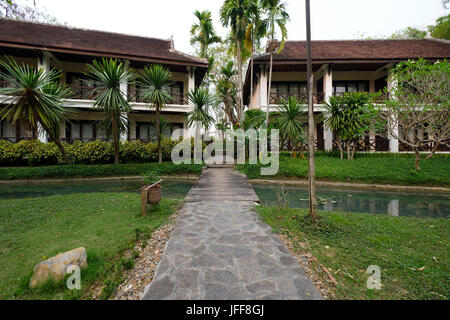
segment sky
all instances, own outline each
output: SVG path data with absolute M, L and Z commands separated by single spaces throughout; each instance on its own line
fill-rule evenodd
M 167 39 L 173 36 L 177 50 L 192 54 L 194 50 L 190 44 L 190 27 L 197 20 L 192 13 L 196 10 L 211 10 L 215 27 L 219 34 L 224 36 L 226 31 L 220 24 L 219 11 L 224 0 L 85 0 L 35 0 L 37 8 L 41 8 L 62 22 L 66 22 L 69 26 L 76 27 Z M 354 39 L 362 36 L 387 36 L 408 26 L 423 27 L 434 23 L 436 19 L 446 13 L 442 6 L 442 0 L 311 0 L 311 31 L 313 40 Z M 291 19 L 288 25 L 288 39 L 293 40 L 305 40 L 305 5 L 303 0 L 285 0 Z M 33 4 L 33 0 L 19 0 L 23 3 Z

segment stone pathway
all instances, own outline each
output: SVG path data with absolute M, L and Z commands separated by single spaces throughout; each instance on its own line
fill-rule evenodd
M 257 213 L 251 210 L 258 198 L 246 177 L 226 166 L 206 169 L 188 194 L 175 227 L 171 234 L 162 259 L 158 266 L 152 283 L 145 288 L 142 299 L 186 299 L 213 300 L 228 299 L 232 300 L 249 299 L 322 299 L 321 295 L 295 259 L 291 255 L 286 247 L 268 225 L 260 221 Z

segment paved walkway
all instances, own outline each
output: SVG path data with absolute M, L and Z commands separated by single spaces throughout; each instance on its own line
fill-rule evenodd
M 208 168 L 200 177 L 187 195 L 185 204 L 181 210 L 179 218 L 167 244 L 163 257 L 157 268 L 153 282 L 145 288 L 143 299 L 209 299 L 213 300 L 228 299 L 232 300 L 243 299 L 323 299 L 297 262 L 267 224 L 260 221 L 257 214 L 251 210 L 258 198 L 246 177 L 229 168 Z

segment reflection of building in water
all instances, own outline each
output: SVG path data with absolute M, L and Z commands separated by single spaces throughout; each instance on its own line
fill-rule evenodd
M 370 213 L 374 213 L 377 211 L 375 211 L 376 209 L 375 202 L 374 200 L 370 200 L 369 207 L 369 211 Z
M 333 211 L 333 203 L 330 201 L 326 201 L 324 204 L 324 211 Z
M 397 199 L 393 199 L 395 200 L 391 200 L 388 205 L 388 215 L 393 216 L 399 216 L 399 200 Z

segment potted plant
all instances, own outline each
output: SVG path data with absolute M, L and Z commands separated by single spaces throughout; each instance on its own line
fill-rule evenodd
M 141 187 L 142 209 L 144 216 L 146 212 L 146 204 L 157 204 L 160 202 L 162 195 L 162 188 L 161 184 L 163 180 L 162 180 L 157 171 L 149 170 L 142 175 L 142 182 L 143 186 Z

